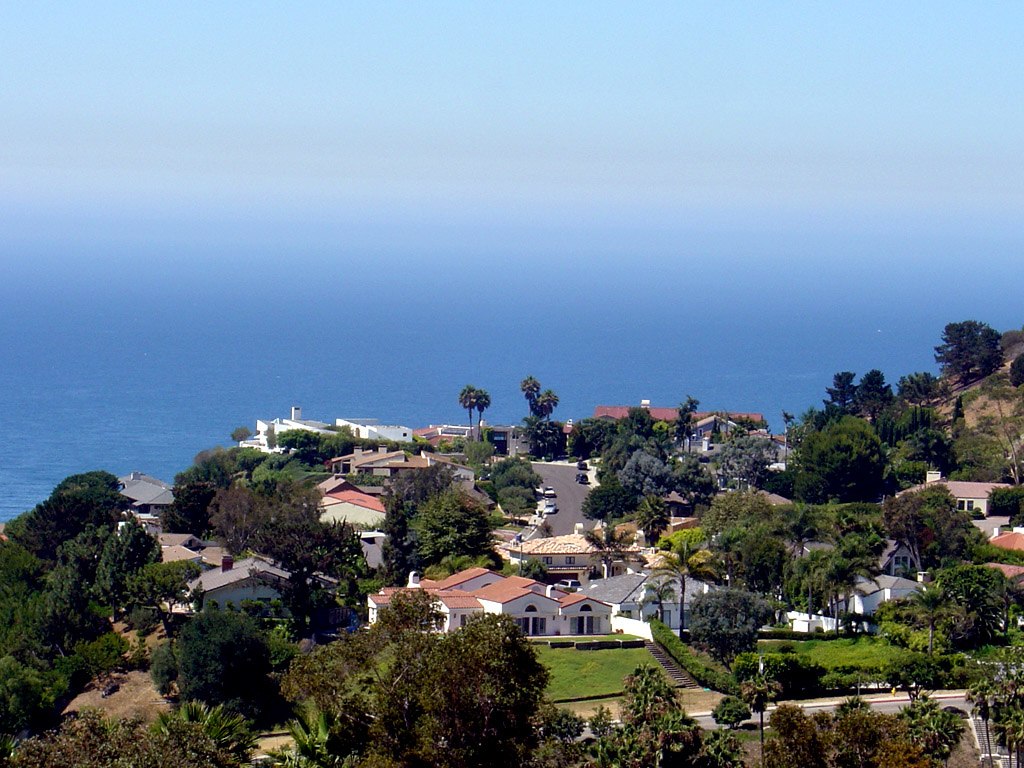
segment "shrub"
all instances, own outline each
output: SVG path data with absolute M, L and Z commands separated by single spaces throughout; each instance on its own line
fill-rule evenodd
M 1009 373 L 1010 382 L 1014 387 L 1018 387 L 1024 384 L 1024 354 L 1022 354 L 1017 356 L 1011 365 Z
M 172 684 L 177 680 L 178 674 L 177 660 L 170 643 L 163 643 L 154 650 L 151 658 L 150 675 L 155 687 L 161 695 L 166 695 L 170 692 Z
M 740 692 L 739 686 L 732 675 L 714 668 L 703 661 L 675 635 L 669 627 L 657 620 L 651 620 L 653 638 L 676 662 L 683 669 L 698 683 L 707 688 L 731 695 L 737 696 Z
M 155 629 L 159 623 L 159 618 L 157 612 L 151 608 L 138 606 L 132 609 L 129 613 L 127 619 L 127 623 L 129 627 L 137 632 L 141 635 L 148 635 Z
M 992 516 L 1007 516 L 1012 518 L 1011 523 L 1018 524 L 1024 511 L 1024 487 L 1018 486 L 1009 488 L 997 488 L 992 490 L 989 496 L 989 509 L 988 514 Z
M 125 665 L 125 655 L 129 649 L 129 644 L 125 638 L 113 632 L 108 632 L 95 640 L 88 642 L 80 643 L 75 646 L 75 654 L 81 658 L 88 676 L 92 678 L 106 674 Z
M 742 700 L 733 696 L 725 696 L 712 711 L 712 716 L 717 724 L 727 726 L 730 730 L 734 729 L 741 723 L 751 717 L 751 711 L 747 704 Z
M 741 683 L 757 677 L 762 662 L 767 677 L 777 682 L 782 687 L 782 696 L 789 697 L 815 691 L 820 688 L 825 669 L 819 665 L 795 653 L 772 653 L 758 654 L 751 652 L 739 654 L 734 661 L 733 672 L 737 681 Z

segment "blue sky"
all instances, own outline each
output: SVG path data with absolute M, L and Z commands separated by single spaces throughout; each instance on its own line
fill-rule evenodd
M 745 218 L 840 223 L 859 216 L 948 221 L 950 215 L 997 222 L 1015 217 L 1024 201 L 1024 47 L 1019 45 L 1024 9 L 1020 3 L 514 3 L 87 4 L 42 2 L 7 6 L 0 35 L 0 200 L 28 230 L 38 215 L 55 223 L 114 219 L 144 228 L 156 218 L 229 221 L 289 217 L 421 221 L 508 221 L 553 228 L 568 213 L 586 221 L 700 218 L 730 226 Z

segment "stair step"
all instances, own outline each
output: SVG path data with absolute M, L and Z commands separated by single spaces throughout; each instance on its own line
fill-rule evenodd
M 664 670 L 677 687 L 689 689 L 699 689 L 701 688 L 685 670 L 681 669 L 678 665 L 664 650 L 660 645 L 651 641 L 645 641 L 645 647 Z

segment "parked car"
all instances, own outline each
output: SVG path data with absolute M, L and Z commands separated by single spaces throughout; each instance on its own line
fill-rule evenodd
M 588 469 L 588 465 L 586 461 L 582 460 L 581 460 L 577 462 L 576 468 L 579 470 L 586 470 Z
M 543 506 L 543 512 L 546 514 L 554 514 L 558 512 L 558 508 L 556 502 L 552 499 L 546 499 Z
M 543 496 L 548 499 L 556 497 L 556 493 L 554 489 L 550 486 L 545 486 L 543 492 Z
M 579 472 L 576 476 L 576 482 L 580 484 L 589 484 L 589 475 L 585 472 Z
M 561 589 L 569 591 L 576 591 L 580 590 L 582 585 L 578 579 L 562 579 L 555 584 L 555 586 Z

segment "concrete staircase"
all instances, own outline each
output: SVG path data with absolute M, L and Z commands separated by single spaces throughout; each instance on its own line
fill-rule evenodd
M 995 768 L 1018 768 L 1017 761 L 1008 751 L 1005 746 L 999 744 L 991 732 L 991 723 L 987 728 L 984 721 L 976 716 L 972 716 L 970 722 L 976 738 L 980 754 L 980 767 L 987 768 L 990 764 Z
M 694 689 L 701 690 L 701 686 L 697 684 L 689 674 L 678 666 L 678 665 L 664 650 L 661 646 L 654 642 L 647 640 L 644 644 L 645 647 L 665 671 L 677 688 Z

